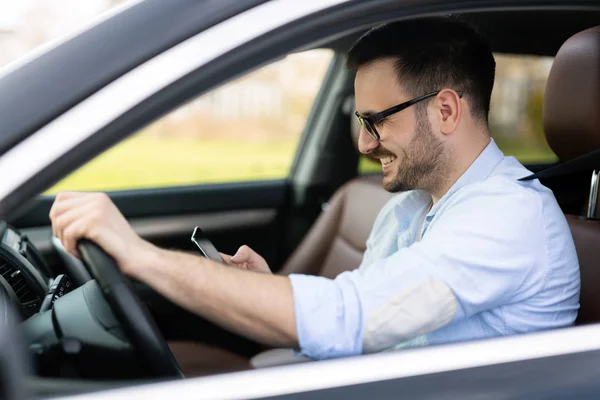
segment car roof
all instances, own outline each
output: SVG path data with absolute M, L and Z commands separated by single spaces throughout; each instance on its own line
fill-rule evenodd
M 600 12 L 592 12 L 586 10 L 496 10 L 480 12 L 475 11 L 461 14 L 463 19 L 473 24 L 485 36 L 494 52 L 546 56 L 554 56 L 562 44 L 575 33 L 600 24 Z M 323 45 L 334 49 L 346 51 L 358 37 L 366 31 L 361 30 L 336 39 Z

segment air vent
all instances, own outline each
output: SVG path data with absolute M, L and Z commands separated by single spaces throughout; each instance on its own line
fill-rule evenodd
M 0 260 L 0 274 L 8 283 L 12 288 L 21 304 L 25 305 L 37 299 L 37 297 L 24 276 L 21 271 L 2 260 Z

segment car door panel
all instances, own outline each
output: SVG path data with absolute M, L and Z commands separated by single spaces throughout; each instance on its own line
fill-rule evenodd
M 248 244 L 268 260 L 276 260 L 279 233 L 282 228 L 280 213 L 285 209 L 287 194 L 287 182 L 282 180 L 256 182 L 204 185 L 189 187 L 169 188 L 108 193 L 110 197 L 140 235 L 151 242 L 161 247 L 198 252 L 189 238 L 195 226 L 200 226 L 209 238 L 221 252 L 232 253 L 242 244 Z M 58 260 L 52 249 L 49 213 L 54 196 L 41 196 L 33 201 L 25 213 L 9 221 L 24 232 L 52 265 Z
M 200 254 L 190 239 L 194 227 L 199 225 L 220 252 L 232 254 L 243 244 L 249 245 L 274 266 L 282 235 L 283 224 L 281 214 L 286 210 L 288 185 L 286 180 L 206 185 L 108 193 L 139 235 L 160 247 Z M 224 347 L 249 355 L 258 350 L 258 345 L 220 328 L 210 322 L 179 307 L 166 299 L 147 286 L 136 282 L 135 286 L 139 295 L 152 311 L 165 337 L 169 339 L 201 341 Z M 27 212 L 8 221 L 23 232 L 41 252 L 55 273 L 65 273 L 64 266 L 52 245 L 49 212 L 55 196 L 40 196 L 27 207 Z
M 421 374 L 394 379 L 316 390 L 260 398 L 279 399 L 361 399 L 365 398 L 392 399 L 404 398 L 409 399 L 481 399 L 485 398 L 504 399 L 563 399 L 567 398 L 588 399 L 597 399 L 600 388 L 596 366 L 600 355 L 599 351 L 584 352 L 491 365 L 484 365 L 473 368 L 456 368 L 444 372 L 429 374 Z M 343 366 L 339 370 L 343 375 Z M 457 366 L 461 360 L 456 360 Z

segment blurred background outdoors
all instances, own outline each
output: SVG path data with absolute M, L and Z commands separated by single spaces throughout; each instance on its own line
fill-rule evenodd
M 288 175 L 307 116 L 333 56 L 330 50 L 313 50 L 290 56 L 242 77 L 200 97 L 148 126 L 70 175 L 46 193 L 53 193 L 63 190 L 116 190 L 283 178 Z M 524 163 L 548 163 L 556 159 L 544 140 L 541 116 L 545 82 L 552 62 L 551 58 L 497 55 L 497 76 L 492 99 L 489 130 L 506 155 L 514 155 Z M 125 1 L 119 0 L 0 0 L 0 68 L 37 47 L 86 25 L 100 14 Z M 359 163 L 359 171 L 363 173 L 380 171 L 380 165 L 364 160 Z

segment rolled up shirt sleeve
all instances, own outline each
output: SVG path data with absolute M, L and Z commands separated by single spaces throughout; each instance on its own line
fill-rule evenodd
M 361 328 L 362 323 L 360 297 L 353 285 L 343 284 L 336 280 L 321 277 L 302 275 L 289 275 L 292 283 L 298 337 L 301 353 L 314 359 L 320 359 L 353 355 L 362 353 Z
M 314 276 L 290 275 L 293 291 L 296 326 L 301 353 L 315 360 L 381 351 L 441 328 L 453 321 L 467 318 L 485 310 L 532 296 L 543 286 L 546 257 L 545 242 L 539 238 L 544 234 L 540 201 L 535 195 L 511 182 L 502 182 L 509 187 L 502 190 L 484 185 L 472 185 L 455 194 L 444 213 L 429 229 L 421 241 L 399 250 L 389 257 L 376 261 L 368 268 L 341 273 L 335 280 Z

